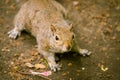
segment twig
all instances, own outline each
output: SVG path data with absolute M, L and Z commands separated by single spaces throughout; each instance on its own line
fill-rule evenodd
M 19 71 L 17 70 L 18 73 L 26 75 L 32 75 L 32 73 L 24 72 Z M 39 76 L 47 80 L 53 80 L 40 74 L 36 76 Z

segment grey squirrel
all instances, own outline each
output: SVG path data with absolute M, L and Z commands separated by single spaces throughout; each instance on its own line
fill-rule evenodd
M 89 55 L 92 53 L 87 50 L 88 49 L 83 49 L 79 48 L 79 47 L 75 39 L 75 35 L 72 31 L 72 25 L 69 25 L 64 18 L 67 14 L 67 13 L 64 7 L 60 4 L 54 0 L 28 0 L 22 5 L 19 11 L 15 17 L 14 22 L 14 28 L 10 31 L 8 33 L 10 38 L 16 39 L 19 35 L 20 36 L 22 30 L 25 30 L 31 33 L 36 39 L 38 46 L 38 51 L 41 55 L 45 56 L 44 57 L 47 61 L 51 70 L 55 71 L 60 70 L 60 65 L 55 62 L 55 53 L 62 53 L 72 51 L 70 50 L 75 51 L 83 55 Z

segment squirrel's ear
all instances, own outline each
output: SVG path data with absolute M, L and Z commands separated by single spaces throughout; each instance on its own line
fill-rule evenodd
M 73 24 L 70 24 L 70 26 L 69 30 L 72 30 L 73 26 Z
M 52 24 L 51 24 L 50 28 L 52 32 L 56 32 L 56 29 L 54 25 Z

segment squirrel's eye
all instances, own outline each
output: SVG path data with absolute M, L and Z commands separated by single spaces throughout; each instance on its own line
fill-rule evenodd
M 58 40 L 59 40 L 58 36 L 55 36 L 55 39 Z
M 76 36 L 72 35 L 72 39 L 76 38 L 74 37 Z

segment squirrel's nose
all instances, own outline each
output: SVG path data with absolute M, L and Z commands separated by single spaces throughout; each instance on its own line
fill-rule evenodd
M 70 45 L 66 45 L 66 50 L 69 51 L 71 50 L 71 46 Z
M 69 49 L 70 51 L 71 47 L 69 45 L 66 47 L 68 51 Z
M 65 43 L 64 41 L 64 46 L 68 52 L 69 51 L 71 50 L 71 46 L 67 41 Z

